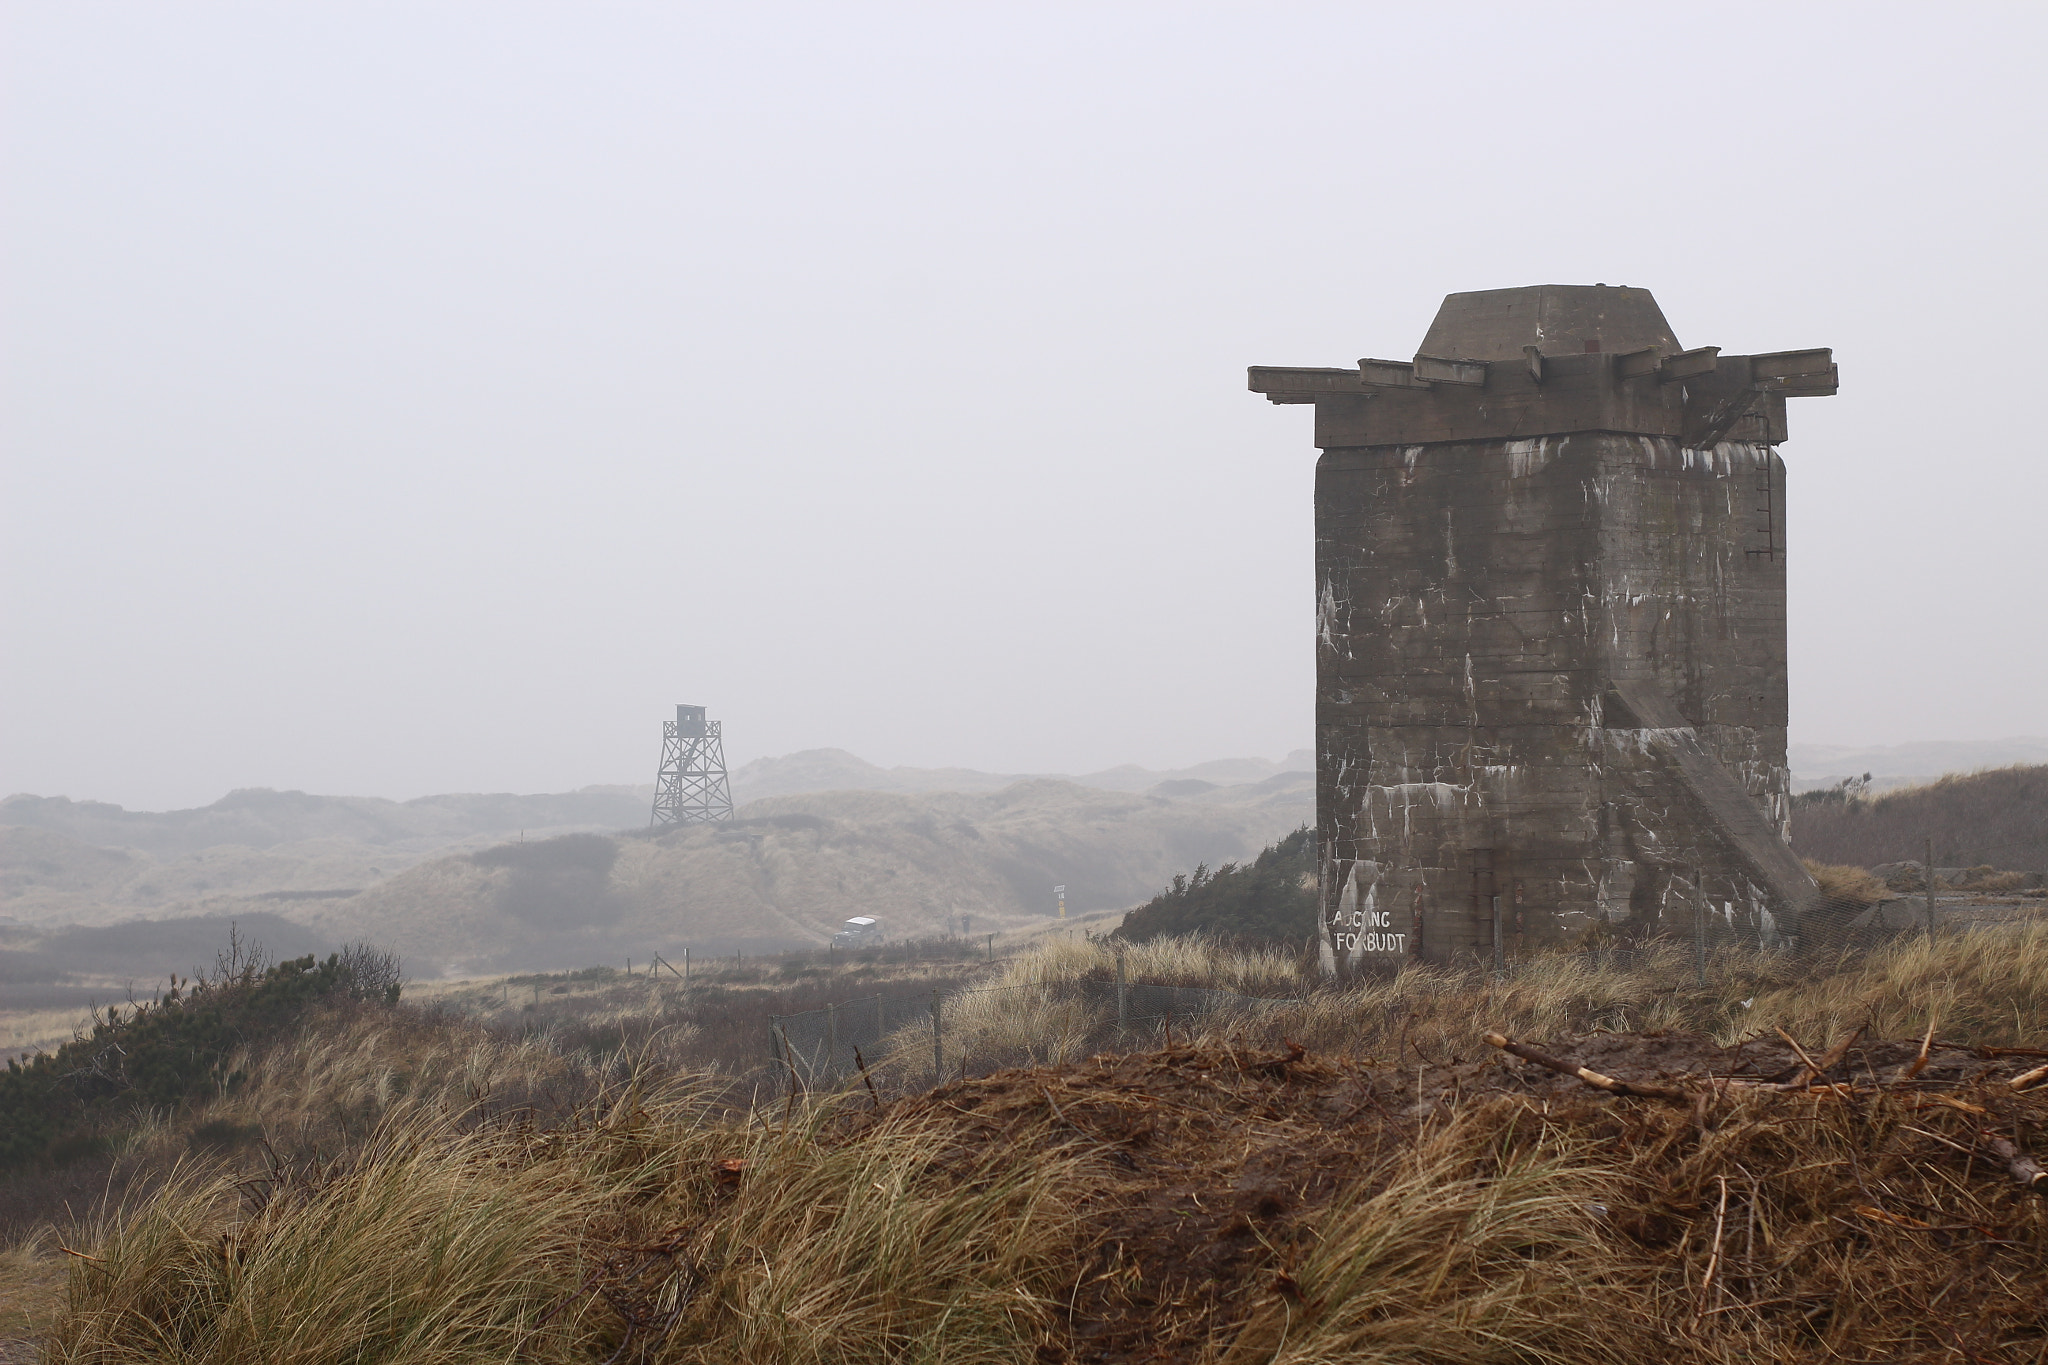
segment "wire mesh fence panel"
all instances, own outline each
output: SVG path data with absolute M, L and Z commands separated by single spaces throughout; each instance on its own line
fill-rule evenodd
M 865 998 L 771 1020 L 772 1042 L 788 1083 L 807 1089 L 847 1084 L 864 1070 L 869 1078 L 902 1087 L 927 1083 L 972 1066 L 983 1071 L 1002 1066 L 1057 1064 L 1139 1041 L 1179 1021 L 1196 1028 L 1230 1014 L 1264 1011 L 1295 1002 L 1258 997 L 1211 988 L 1079 979 L 1066 981 Z
M 795 1083 L 807 1087 L 829 1085 L 858 1072 L 864 1066 L 881 1066 L 910 1041 L 905 1035 L 931 1035 L 939 993 L 927 992 L 911 995 L 866 997 L 794 1015 L 771 1017 L 771 1032 L 776 1054 Z
M 2048 902 L 2024 896 L 2001 896 L 1952 891 L 1938 885 L 1931 897 L 1924 889 L 1874 898 L 1820 898 L 1803 914 L 1792 946 L 1796 951 L 1829 957 L 1866 952 L 1907 936 L 1960 934 L 2039 918 L 2048 911 Z
M 1820 895 L 1794 919 L 1766 919 L 1761 926 L 1714 907 L 1683 928 L 1666 928 L 1652 936 L 1622 940 L 1570 951 L 1568 956 L 1594 968 L 1628 970 L 1666 960 L 1675 948 L 1684 955 L 1688 975 L 1696 973 L 1702 978 L 1730 961 L 1743 963 L 1759 952 L 1825 963 L 1854 958 L 1916 936 L 1946 937 L 2048 917 L 2048 900 L 2028 890 L 2009 895 L 1973 894 L 1939 885 L 1931 901 L 1924 890 L 1845 896 Z M 1512 978 L 1545 953 L 1509 957 L 1503 973 Z M 1478 965 L 1476 956 L 1461 965 Z
M 773 1052 L 785 1084 L 807 1089 L 859 1084 L 859 1076 L 899 1089 L 920 1088 L 950 1076 L 1005 1068 L 1062 1065 L 1099 1053 L 1150 1048 L 1176 1032 L 1197 1033 L 1242 1019 L 1249 1023 L 1301 1000 L 1254 996 L 1217 988 L 1089 977 L 1020 985 L 960 988 L 865 997 L 770 1020 Z M 1702 913 L 1688 928 L 1650 940 L 1614 943 L 1565 955 L 1602 969 L 1624 971 L 1673 965 L 1675 947 L 1685 977 L 1705 985 L 1711 975 L 1760 951 L 1826 959 L 1863 953 L 1911 935 L 1962 933 L 2048 915 L 2048 901 L 2017 898 L 2001 901 L 1938 893 L 1931 916 L 1925 894 L 1869 900 L 1823 897 L 1792 923 L 1762 933 L 1731 908 Z M 1510 956 L 1497 970 L 1511 980 L 1537 964 L 1533 960 Z

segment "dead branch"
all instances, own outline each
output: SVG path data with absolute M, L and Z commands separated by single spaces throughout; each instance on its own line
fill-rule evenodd
M 1841 1061 L 1849 1049 L 1864 1031 L 1865 1025 L 1859 1025 L 1829 1049 L 1814 1069 L 1795 1078 L 1787 1089 L 1803 1088 L 1812 1081 L 1823 1078 L 1826 1072 Z
M 1984 1145 L 2003 1160 L 2010 1175 L 2021 1187 L 2037 1193 L 2048 1194 L 2048 1171 L 2026 1154 L 2021 1152 L 2013 1143 L 1986 1130 L 1979 1134 Z
M 1918 1054 L 1913 1061 L 1894 1078 L 1894 1083 L 1913 1079 L 1926 1067 L 1933 1040 L 1934 1022 L 1931 1016 L 1928 1029 Z
M 1489 1044 L 1520 1058 L 1559 1073 L 1575 1077 L 1590 1086 L 1616 1094 L 1684 1101 L 1690 1098 L 1685 1091 L 1669 1087 L 1627 1081 L 1605 1075 L 1549 1055 L 1529 1045 L 1516 1042 L 1497 1032 L 1488 1032 L 1483 1039 Z
M 2013 1090 L 2024 1090 L 2048 1080 L 2048 1064 L 2044 1064 L 2010 1079 L 2007 1083 Z
M 1810 1079 L 1821 1075 L 1824 1068 L 1813 1060 L 1793 1037 L 1781 1027 L 1773 1025 L 1774 1030 L 1794 1051 L 1806 1068 L 1805 1072 L 1795 1077 L 1791 1084 L 1795 1086 L 1802 1086 Z
M 1712 1285 L 1720 1263 L 1728 1194 L 1727 1178 L 1723 1175 L 1717 1177 L 1720 1188 L 1715 1220 L 1715 1230 L 1710 1259 L 1701 1283 L 1702 1295 Z
M 1905 1107 L 1911 1109 L 1922 1109 L 1934 1107 L 1943 1107 L 1978 1116 L 1987 1116 L 1989 1111 L 1983 1107 L 1960 1100 L 1950 1096 L 1938 1094 L 1927 1094 L 1908 1097 L 1900 1102 Z

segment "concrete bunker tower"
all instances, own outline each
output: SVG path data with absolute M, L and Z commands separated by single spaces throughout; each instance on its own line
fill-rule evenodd
M 1648 290 L 1594 285 L 1493 290 L 1448 295 L 1413 361 L 1361 360 L 1355 368 L 1251 368 L 1250 388 L 1277 403 L 1313 404 L 1319 460 L 1316 485 L 1318 815 L 1326 963 L 1351 967 L 1491 957 L 1538 944 L 1697 933 L 1767 945 L 1798 933 L 1816 888 L 1789 846 L 1783 441 L 1788 397 L 1834 394 L 1838 375 L 1828 349 L 1739 356 L 1682 347 Z

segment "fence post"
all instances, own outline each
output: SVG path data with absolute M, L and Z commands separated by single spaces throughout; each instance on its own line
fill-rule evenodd
M 988 942 L 988 962 L 992 964 L 994 960 L 993 953 L 993 940 L 996 935 L 992 933 L 987 936 Z
M 1926 841 L 1926 854 L 1924 866 L 1926 930 L 1930 938 L 1934 937 L 1936 926 L 1936 905 L 1934 855 L 1934 843 L 1930 836 Z
M 1501 912 L 1501 896 L 1493 893 L 1491 901 L 1493 975 L 1497 981 L 1505 978 L 1504 939 Z
M 1703 875 L 1700 868 L 1696 863 L 1695 872 L 1694 955 L 1697 987 L 1704 989 L 1706 984 L 1705 911 L 1706 902 Z
M 686 985 L 690 980 L 690 950 L 687 946 L 684 950 L 685 961 L 683 968 L 683 978 Z
M 826 1006 L 828 1030 L 827 1047 L 825 1062 L 828 1072 L 836 1063 L 836 1055 L 838 1043 L 838 1035 L 836 1021 L 836 1006 L 829 1001 Z
M 780 1052 L 790 1079 L 790 1091 L 793 1095 L 802 1085 L 794 1062 L 793 1051 L 780 1017 L 775 1017 L 771 1037 L 780 1039 Z
M 886 1017 L 884 1003 L 884 998 L 879 992 L 875 999 L 875 1005 L 876 1047 L 880 1048 L 883 1040 L 886 1036 Z
M 1116 952 L 1116 981 L 1117 1025 L 1120 1036 L 1127 1030 L 1127 1001 L 1126 962 L 1123 948 L 1120 943 Z
M 933 1047 L 935 1078 L 935 1085 L 943 1083 L 941 992 L 936 988 L 932 994 L 932 999 L 930 1008 L 933 1026 Z

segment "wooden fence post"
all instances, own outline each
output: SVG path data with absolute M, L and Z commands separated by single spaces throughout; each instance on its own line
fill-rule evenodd
M 1117 1026 L 1120 1037 L 1126 1030 L 1128 1021 L 1126 969 L 1126 960 L 1123 948 L 1120 943 L 1116 952 L 1116 984 Z
M 1502 919 L 1502 896 L 1494 893 L 1491 897 L 1491 922 L 1493 973 L 1495 980 L 1505 979 L 1505 946 Z
M 1926 930 L 1930 938 L 1934 937 L 1936 926 L 1936 903 L 1934 857 L 1934 842 L 1931 837 L 1926 840 L 1926 856 L 1924 865 Z
M 1695 870 L 1694 958 L 1695 962 L 1696 985 L 1703 990 L 1706 985 L 1706 955 L 1705 936 L 1706 898 L 1702 871 L 1696 862 Z

